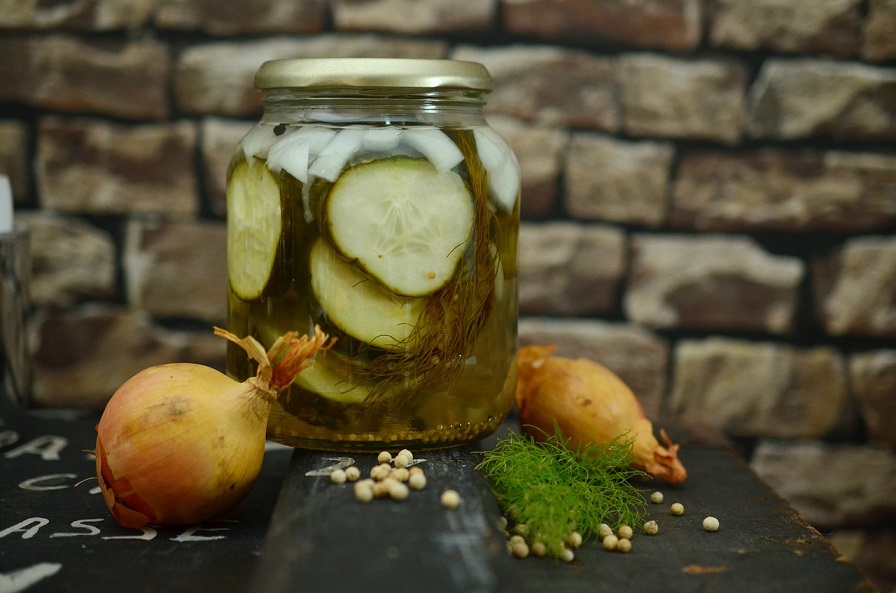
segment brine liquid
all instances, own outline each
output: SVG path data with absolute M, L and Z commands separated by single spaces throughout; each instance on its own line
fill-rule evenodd
M 277 174 L 283 220 L 279 247 L 267 284 L 259 297 L 248 302 L 229 291 L 229 328 L 234 334 L 255 336 L 267 349 L 285 331 L 311 334 L 316 324 L 337 340 L 333 348 L 316 356 L 314 367 L 306 371 L 274 402 L 268 425 L 268 438 L 295 447 L 335 450 L 376 450 L 388 447 L 440 448 L 485 437 L 498 427 L 512 406 L 516 383 L 518 198 L 509 213 L 489 201 L 487 175 L 478 158 L 471 130 L 444 130 L 466 157 L 454 170 L 460 175 L 474 199 L 477 221 L 455 275 L 444 287 L 426 297 L 426 310 L 415 321 L 421 334 L 405 348 L 385 349 L 360 341 L 335 324 L 324 311 L 334 304 L 318 302 L 312 290 L 309 260 L 312 246 L 320 239 L 336 251 L 322 209 L 332 184 L 319 178 L 306 186 L 284 170 Z M 255 366 L 240 348 L 227 345 L 227 373 L 241 381 L 254 374 Z M 361 152 L 347 164 L 347 168 L 382 156 Z

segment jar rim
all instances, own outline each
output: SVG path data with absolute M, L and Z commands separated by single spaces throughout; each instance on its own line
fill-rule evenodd
M 255 87 L 261 90 L 284 88 L 362 87 L 367 88 L 389 87 L 435 89 L 461 89 L 487 92 L 492 89 L 492 78 L 485 66 L 477 62 L 443 59 L 377 58 L 303 58 L 270 60 L 261 65 L 255 75 Z

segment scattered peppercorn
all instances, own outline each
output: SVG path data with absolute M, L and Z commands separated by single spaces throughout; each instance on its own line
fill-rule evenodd
M 718 530 L 720 525 L 719 521 L 716 517 L 708 516 L 703 521 L 703 529 L 709 532 L 714 532 Z
M 381 498 L 385 497 L 389 495 L 390 489 L 390 483 L 389 485 L 390 478 L 386 478 L 385 480 L 379 481 L 375 481 L 372 487 L 374 498 Z
M 616 550 L 622 553 L 627 553 L 631 551 L 632 547 L 632 543 L 630 539 L 620 539 L 617 543 Z
M 373 484 L 371 480 L 363 480 L 355 483 L 354 490 L 355 499 L 359 502 L 364 503 L 369 503 L 374 499 Z
M 346 482 L 347 478 L 346 472 L 341 469 L 335 469 L 330 475 L 331 481 L 336 484 L 342 484 Z
M 409 494 L 409 489 L 407 485 L 399 481 L 393 480 L 389 482 L 389 496 L 394 500 L 401 501 L 406 500 Z
M 518 558 L 524 558 L 528 557 L 530 550 L 529 546 L 521 536 L 513 536 L 510 540 L 509 544 L 512 555 Z
M 413 458 L 412 454 L 408 450 L 404 450 L 397 455 L 396 455 L 393 461 L 396 468 L 406 468 L 412 464 Z
M 650 499 L 652 503 L 656 504 L 660 504 L 663 502 L 664 496 L 662 492 L 658 491 L 651 493 Z
M 680 503 L 673 503 L 670 508 L 670 511 L 673 515 L 680 516 L 684 514 L 684 506 Z
M 643 528 L 646 534 L 651 535 L 655 535 L 659 532 L 659 527 L 657 521 L 653 520 L 649 520 L 644 524 Z
M 391 467 L 386 463 L 382 463 L 371 468 L 370 473 L 371 478 L 377 481 L 381 481 L 389 477 L 391 471 Z
M 617 536 L 611 534 L 603 538 L 602 543 L 604 550 L 609 551 L 614 551 L 618 544 L 619 540 Z
M 417 490 L 421 490 L 425 488 L 427 481 L 425 476 L 421 473 L 417 473 L 415 474 L 411 474 L 408 479 L 408 484 L 412 489 Z
M 462 500 L 458 492 L 449 488 L 443 492 L 440 498 L 442 506 L 447 509 L 456 509 L 461 505 Z

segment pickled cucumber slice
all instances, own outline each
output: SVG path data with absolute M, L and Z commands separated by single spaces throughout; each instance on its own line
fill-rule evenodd
M 259 297 L 266 286 L 276 257 L 282 226 L 280 196 L 278 183 L 261 160 L 253 158 L 249 161 L 239 161 L 233 167 L 226 187 L 227 203 L 227 253 L 229 282 L 232 289 L 239 298 L 248 301 Z
M 368 397 L 371 390 L 369 386 L 346 373 L 341 371 L 345 366 L 339 355 L 329 350 L 324 350 L 317 353 L 311 360 L 311 365 L 302 371 L 294 381 L 294 385 L 337 402 L 348 404 L 359 403 Z M 262 344 L 269 347 L 279 337 L 291 330 L 286 330 L 276 324 L 270 325 L 265 324 L 257 327 Z M 294 329 L 300 333 L 304 330 Z
M 329 230 L 336 247 L 350 260 L 357 260 L 361 267 L 398 295 L 425 296 L 444 286 L 454 275 L 470 239 L 474 216 L 474 198 L 460 176 L 452 171 L 441 172 L 429 161 L 417 158 L 397 156 L 360 164 L 346 170 L 332 186 L 325 205 Z
M 294 384 L 302 388 L 331 400 L 347 404 L 362 403 L 370 394 L 370 389 L 363 383 L 354 381 L 351 376 L 346 376 L 330 368 L 326 361 L 327 353 L 318 353 L 310 366 L 304 370 L 296 377 Z
M 402 298 L 389 294 L 374 280 L 355 268 L 319 239 L 312 248 L 310 255 L 310 270 L 312 291 L 331 321 L 346 333 L 361 341 L 382 349 L 391 350 L 408 347 L 408 338 L 415 327 L 425 300 L 418 298 Z

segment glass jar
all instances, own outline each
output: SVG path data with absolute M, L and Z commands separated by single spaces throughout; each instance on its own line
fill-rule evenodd
M 448 60 L 352 59 L 275 60 L 261 65 L 254 82 L 263 92 L 263 119 L 240 141 L 227 173 L 227 216 L 230 331 L 255 337 L 267 348 L 286 331 L 312 334 L 316 325 L 337 339 L 272 405 L 267 437 L 290 446 L 331 450 L 425 449 L 453 446 L 484 437 L 496 430 L 512 406 L 516 382 L 517 312 L 517 245 L 519 221 L 520 170 L 511 149 L 487 124 L 483 115 L 484 97 L 493 82 L 481 64 Z M 227 372 L 242 382 L 256 369 L 240 348 L 228 345 Z

